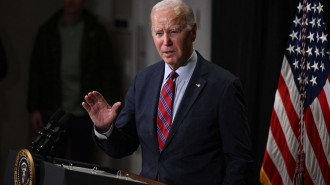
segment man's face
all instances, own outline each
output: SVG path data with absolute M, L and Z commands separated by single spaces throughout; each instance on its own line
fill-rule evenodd
M 75 14 L 80 12 L 82 10 L 83 6 L 83 5 L 85 2 L 85 0 L 63 0 L 63 4 L 65 13 L 71 14 Z
M 152 34 L 155 45 L 158 52 L 161 58 L 174 70 L 183 65 L 189 58 L 192 53 L 193 49 L 193 42 L 196 37 L 196 25 L 193 26 L 192 30 L 188 30 L 185 17 L 183 14 L 176 14 L 173 9 L 164 10 L 154 11 L 151 16 L 152 26 Z

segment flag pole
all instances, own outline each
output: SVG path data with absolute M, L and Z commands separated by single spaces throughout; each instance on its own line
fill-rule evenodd
M 300 117 L 298 134 L 299 134 L 298 138 L 299 142 L 298 148 L 298 152 L 296 156 L 296 166 L 293 180 L 293 184 L 296 185 L 304 185 L 305 175 L 305 170 L 304 172 L 305 166 L 305 161 L 304 142 L 304 107 L 306 96 L 306 38 L 307 6 L 307 0 L 303 0 L 303 7 L 302 28 L 301 37 L 302 41 L 302 47 L 301 68 L 299 85 L 300 85 L 299 91 L 300 93 L 300 106 L 299 119 Z

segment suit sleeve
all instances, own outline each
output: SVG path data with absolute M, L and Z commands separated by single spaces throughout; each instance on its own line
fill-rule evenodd
M 220 127 L 220 134 L 221 132 L 223 150 L 226 157 L 227 166 L 226 167 L 226 173 L 225 178 L 223 184 L 230 185 L 246 184 L 247 178 L 247 174 L 249 169 L 253 163 L 253 159 L 251 146 L 249 132 L 247 117 L 247 112 L 240 81 L 236 79 L 228 85 L 224 91 L 220 107 L 219 123 Z
M 124 108 L 121 111 L 116 121 L 111 134 L 107 140 L 101 140 L 96 137 L 93 131 L 93 137 L 96 142 L 105 153 L 114 158 L 121 158 L 129 155 L 136 151 L 140 143 L 138 138 L 135 121 L 134 90 L 134 85 L 135 79 L 130 87 L 126 96 Z

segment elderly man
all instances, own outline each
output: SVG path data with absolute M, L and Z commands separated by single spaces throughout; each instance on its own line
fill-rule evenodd
M 141 144 L 142 152 L 142 168 L 141 175 L 153 179 L 169 184 L 245 184 L 247 169 L 252 162 L 251 148 L 248 134 L 246 110 L 239 80 L 229 72 L 205 60 L 193 47 L 197 28 L 192 9 L 184 2 L 177 0 L 163 0 L 154 6 L 151 13 L 152 31 L 153 39 L 162 61 L 148 67 L 137 74 L 128 91 L 123 109 L 119 113 L 120 101 L 110 106 L 99 92 L 94 91 L 85 96 L 85 101 L 81 105 L 86 109 L 95 125 L 94 138 L 100 147 L 109 155 L 116 158 L 123 157 L 132 154 Z

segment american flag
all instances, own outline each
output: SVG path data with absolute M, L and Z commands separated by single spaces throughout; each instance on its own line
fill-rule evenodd
M 284 56 L 273 108 L 267 144 L 260 174 L 260 182 L 265 185 L 272 184 L 315 184 L 319 185 L 326 184 L 330 184 L 330 141 L 329 137 L 330 127 L 330 111 L 329 107 L 330 103 L 330 63 L 328 43 L 328 36 L 323 16 L 324 12 L 324 8 L 321 0 L 300 0 L 293 22 Z

